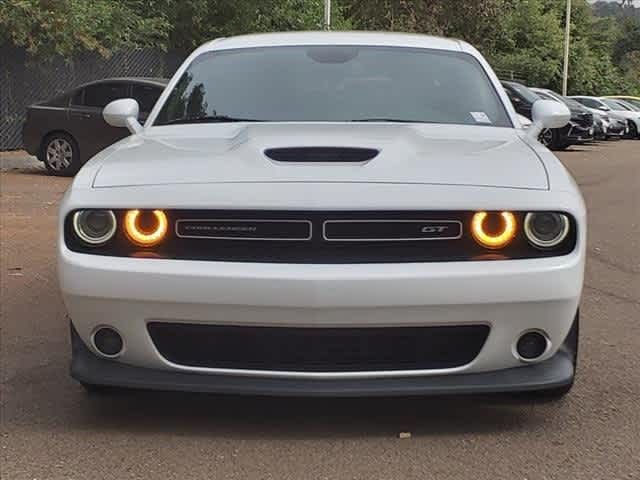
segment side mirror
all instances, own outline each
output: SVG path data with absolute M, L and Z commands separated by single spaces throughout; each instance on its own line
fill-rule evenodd
M 562 128 L 570 121 L 571 113 L 567 106 L 563 103 L 550 100 L 538 100 L 533 104 L 532 111 L 532 125 L 527 131 L 527 135 L 532 138 L 537 139 L 539 135 L 543 130 L 548 129 Z
M 127 127 L 132 134 L 140 133 L 143 129 L 138 120 L 139 112 L 139 106 L 136 100 L 129 98 L 113 100 L 104 108 L 102 114 L 105 121 L 108 124 L 115 127 Z

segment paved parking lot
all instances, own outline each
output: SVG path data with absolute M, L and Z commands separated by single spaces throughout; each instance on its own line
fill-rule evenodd
M 1 439 L 0 476 L 4 479 L 71 479 L 186 478 L 363 479 L 419 478 L 425 479 L 640 479 L 640 141 L 620 141 L 576 148 L 560 155 L 581 186 L 589 208 L 590 223 L 587 273 L 582 309 L 581 355 L 576 388 L 562 403 L 535 404 L 492 397 L 381 399 L 319 399 L 245 398 L 191 394 L 131 392 L 107 396 L 88 396 L 68 375 L 68 323 L 57 287 L 54 252 L 57 204 L 70 181 L 46 176 L 41 168 L 15 153 L 2 158 L 0 224 L 0 290 Z M 399 438 L 399 432 L 411 432 L 411 438 Z

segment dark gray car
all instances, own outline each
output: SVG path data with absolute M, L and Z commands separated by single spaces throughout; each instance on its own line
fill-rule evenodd
M 126 128 L 117 128 L 109 125 L 102 119 L 102 110 L 111 101 L 122 98 L 135 98 L 140 106 L 140 122 L 144 121 L 168 82 L 168 79 L 152 78 L 111 78 L 84 84 L 47 101 L 30 106 L 27 110 L 27 118 L 23 128 L 23 146 L 29 153 L 38 157 L 52 174 L 63 176 L 73 176 L 87 160 L 106 147 L 130 134 Z

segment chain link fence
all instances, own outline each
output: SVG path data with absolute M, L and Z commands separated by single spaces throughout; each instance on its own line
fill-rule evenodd
M 22 147 L 21 129 L 25 119 L 27 106 L 49 99 L 82 83 L 112 77 L 171 77 L 186 57 L 187 53 L 174 51 L 166 52 L 157 49 L 137 49 L 118 52 L 107 58 L 92 52 L 80 54 L 71 59 L 60 57 L 51 57 L 44 59 L 32 57 L 23 49 L 0 45 L 0 150 L 14 150 Z

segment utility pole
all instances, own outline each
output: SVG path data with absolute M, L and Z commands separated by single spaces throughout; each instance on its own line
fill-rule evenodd
M 562 92 L 563 96 L 567 95 L 568 74 L 569 68 L 570 37 L 571 33 L 571 22 L 572 0 L 567 0 L 565 35 L 564 56 L 563 77 Z
M 324 0 L 324 29 L 326 30 L 330 30 L 331 28 L 331 0 Z

